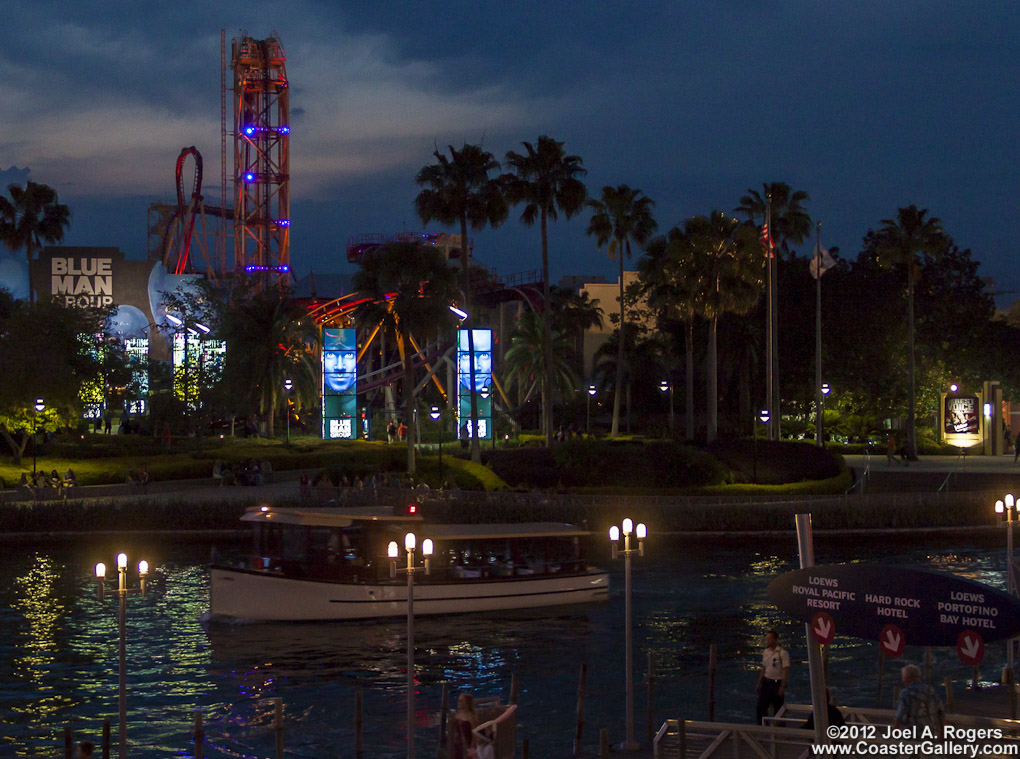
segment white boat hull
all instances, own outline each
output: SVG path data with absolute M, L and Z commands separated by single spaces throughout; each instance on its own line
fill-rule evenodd
M 211 614 L 213 618 L 261 621 L 325 621 L 407 616 L 407 587 L 405 583 L 380 584 L 332 582 L 290 578 L 275 573 L 213 566 L 211 573 Z M 416 616 L 533 608 L 607 600 L 609 592 L 608 574 L 601 570 L 592 570 L 584 574 L 443 582 L 416 582 L 414 589 L 414 611 Z

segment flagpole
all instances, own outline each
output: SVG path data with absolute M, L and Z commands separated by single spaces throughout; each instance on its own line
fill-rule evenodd
M 773 403 L 773 307 L 773 291 L 772 287 L 773 271 L 772 263 L 773 259 L 773 252 L 771 248 L 771 194 L 767 194 L 763 246 L 765 250 L 766 262 L 766 372 L 767 395 L 766 407 L 770 409 L 770 419 L 767 429 L 767 439 L 774 440 L 772 419 L 777 415 L 772 407 Z
M 816 395 L 816 444 L 820 447 L 824 447 L 824 421 L 822 385 L 822 366 L 821 299 L 821 281 L 822 269 L 820 235 L 821 222 L 817 221 L 816 227 L 815 269 L 816 287 L 816 333 L 815 337 L 816 359 L 815 383 Z

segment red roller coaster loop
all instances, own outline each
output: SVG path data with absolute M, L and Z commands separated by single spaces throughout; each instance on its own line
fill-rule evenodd
M 178 209 L 178 222 L 181 228 L 178 247 L 179 254 L 175 269 L 175 274 L 183 274 L 188 267 L 190 251 L 196 216 L 200 213 L 203 199 L 201 192 L 202 186 L 203 163 L 201 154 L 193 145 L 182 149 L 176 163 L 176 178 Z M 189 154 L 193 156 L 195 161 L 194 180 L 191 196 L 186 204 L 183 175 L 184 164 Z

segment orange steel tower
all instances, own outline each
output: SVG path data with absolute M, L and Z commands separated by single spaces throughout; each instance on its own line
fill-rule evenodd
M 289 100 L 284 51 L 276 31 L 267 39 L 257 40 L 242 32 L 242 37 L 232 38 L 232 58 L 234 105 L 234 176 L 235 202 L 234 267 L 236 272 L 263 273 L 258 279 L 266 285 L 287 282 L 290 272 L 289 249 Z

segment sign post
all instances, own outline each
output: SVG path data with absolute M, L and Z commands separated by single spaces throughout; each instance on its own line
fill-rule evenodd
M 824 627 L 826 620 L 813 617 L 807 620 L 805 627 L 814 720 L 815 745 L 826 745 L 829 741 L 827 736 L 828 724 L 828 704 L 826 696 L 826 687 L 820 645 L 822 641 L 815 641 L 812 628 L 821 623 Z M 801 572 L 814 566 L 814 560 L 811 521 L 811 514 L 797 514 L 795 518 L 801 567 Z M 828 622 L 832 622 L 832 617 L 827 613 Z M 834 625 L 831 634 L 834 634 Z

